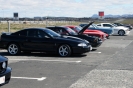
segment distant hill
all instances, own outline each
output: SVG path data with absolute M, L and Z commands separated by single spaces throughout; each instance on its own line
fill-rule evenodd
M 124 17 L 128 18 L 133 17 L 133 14 L 129 14 L 119 15 L 112 15 L 111 14 L 103 16 L 106 18 L 115 18 Z M 92 18 L 99 18 L 99 15 L 95 14 L 90 17 Z

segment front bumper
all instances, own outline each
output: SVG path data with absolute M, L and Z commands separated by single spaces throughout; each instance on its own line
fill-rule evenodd
M 73 51 L 74 55 L 76 53 L 81 53 L 82 54 L 83 53 L 90 52 L 91 48 L 91 45 L 89 45 L 85 47 L 80 47 L 76 46 L 78 47 L 73 47 Z
M 128 35 L 130 32 L 131 31 L 125 31 L 125 35 Z
M 99 47 L 102 43 L 104 41 L 101 41 L 103 40 L 91 43 L 91 46 L 97 48 L 95 47 Z
M 0 86 L 4 85 L 5 84 L 9 83 L 9 82 L 11 78 L 11 70 L 13 70 L 9 67 L 7 67 L 6 71 L 4 73 L 0 73 L 0 79 L 1 77 L 5 77 L 5 78 L 4 82 L 0 84 Z

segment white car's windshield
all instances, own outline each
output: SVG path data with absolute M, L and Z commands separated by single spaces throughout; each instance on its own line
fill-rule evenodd
M 112 24 L 112 26 L 117 27 L 117 25 L 116 24 Z

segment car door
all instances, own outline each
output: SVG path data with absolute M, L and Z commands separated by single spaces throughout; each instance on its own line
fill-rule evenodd
M 54 51 L 54 44 L 55 46 L 53 39 L 44 32 L 45 31 L 35 29 L 33 30 L 28 30 L 28 34 L 27 39 L 28 43 L 27 41 L 27 47 L 28 45 L 29 49 L 37 51 Z
M 13 41 L 18 42 L 19 46 L 20 46 L 21 50 L 26 50 L 28 48 L 27 45 L 27 30 L 25 29 L 26 30 L 17 31 L 19 32 L 12 33 L 12 37 L 13 36 L 15 40 Z
M 38 46 L 38 49 L 44 51 L 55 51 L 56 49 L 55 48 L 55 44 L 56 46 L 54 39 L 50 37 L 47 33 L 41 30 L 38 30 L 37 33 L 37 38 L 36 42 L 37 42 L 36 46 Z
M 27 29 L 27 35 L 25 39 L 25 42 L 23 44 L 25 50 L 36 50 L 37 48 L 37 44 L 36 40 L 37 42 L 36 34 L 36 30 L 32 29 Z

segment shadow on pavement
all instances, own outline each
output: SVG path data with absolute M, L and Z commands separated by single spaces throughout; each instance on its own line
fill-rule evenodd
M 54 53 L 50 53 L 40 52 L 31 52 L 33 53 L 27 52 L 21 52 L 20 54 L 16 55 L 11 55 L 7 52 L 0 52 L 0 55 L 5 56 L 27 56 L 40 57 L 61 57 L 61 56 L 58 55 Z M 83 54 L 72 54 L 72 55 L 68 57 L 72 58 L 78 57 L 78 58 L 87 56 L 87 53 Z M 63 58 L 69 58 L 67 57 L 62 57 Z

